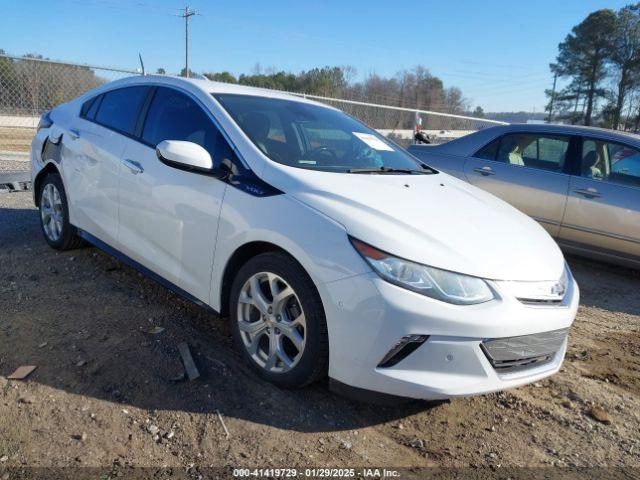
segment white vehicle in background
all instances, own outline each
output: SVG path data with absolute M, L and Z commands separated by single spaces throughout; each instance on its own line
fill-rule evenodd
M 432 399 L 486 393 L 532 382 L 558 372 L 567 348 L 567 333 L 578 307 L 578 288 L 557 245 L 540 226 L 502 201 L 470 185 L 428 167 L 374 131 L 336 109 L 283 93 L 218 83 L 161 76 L 142 76 L 109 83 L 45 114 L 32 145 L 31 159 L 33 187 L 46 241 L 55 248 L 68 250 L 88 240 L 195 302 L 229 316 L 234 337 L 247 362 L 261 376 L 281 386 L 301 387 L 328 375 L 335 390 L 370 399 L 405 397 Z

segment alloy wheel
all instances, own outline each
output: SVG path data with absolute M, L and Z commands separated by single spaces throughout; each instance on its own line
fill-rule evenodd
M 61 196 L 56 186 L 51 183 L 49 183 L 44 186 L 41 198 L 40 207 L 41 218 L 44 231 L 49 240 L 55 242 L 59 240 L 62 233 L 64 214 L 63 206 Z
M 295 367 L 300 360 L 305 349 L 306 337 L 306 320 L 299 298 L 293 289 L 282 277 L 270 272 L 262 272 L 252 275 L 244 284 L 239 294 L 237 319 L 242 341 L 251 358 L 264 370 L 274 373 L 284 373 Z

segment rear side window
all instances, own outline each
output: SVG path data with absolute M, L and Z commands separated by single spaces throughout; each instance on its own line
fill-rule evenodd
M 500 142 L 499 138 L 486 145 L 472 156 L 480 159 L 491 160 L 495 160 L 497 155 L 498 147 Z
M 148 111 L 142 133 L 142 140 L 153 148 L 165 140 L 189 141 L 200 145 L 210 153 L 214 164 L 214 168 L 219 166 L 225 159 L 231 160 L 233 152 L 226 140 L 211 119 L 199 105 L 188 96 L 176 90 L 169 88 L 159 87 L 154 96 Z
M 139 86 L 123 88 L 107 92 L 100 103 L 95 119 L 97 123 L 125 134 L 133 134 L 139 110 L 146 97 L 149 87 Z
M 581 165 L 581 176 L 598 180 L 606 180 L 610 182 L 625 185 L 640 187 L 640 152 L 638 149 L 618 143 L 602 141 L 594 139 L 585 139 L 583 143 Z
M 105 95 L 98 95 L 100 96 L 96 97 L 90 106 L 85 116 L 86 119 L 90 120 L 94 120 L 98 109 L 104 96 Z
M 84 102 L 81 108 L 80 115 L 83 118 L 87 118 L 92 119 L 97 109 L 98 100 L 100 96 L 95 96 L 88 100 L 89 101 Z M 89 115 L 89 112 L 92 112 L 92 115 Z

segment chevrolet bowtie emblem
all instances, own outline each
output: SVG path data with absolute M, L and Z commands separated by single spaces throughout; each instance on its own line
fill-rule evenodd
M 551 287 L 551 294 L 560 296 L 564 295 L 565 291 L 565 287 L 563 284 L 557 283 Z

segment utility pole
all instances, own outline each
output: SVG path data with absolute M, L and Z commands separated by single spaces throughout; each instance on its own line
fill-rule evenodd
M 557 71 L 554 75 L 554 79 L 553 83 L 551 99 L 550 98 L 549 112 L 547 120 L 547 123 L 551 123 L 552 119 L 556 90 L 556 86 L 558 74 L 557 75 Z
M 189 78 L 189 17 L 196 15 L 196 11 L 190 10 L 187 5 L 184 10 L 184 13 L 179 16 L 185 19 L 185 74 L 186 78 Z
M 578 90 L 577 90 L 573 114 L 571 124 L 575 124 L 574 123 L 577 118 L 577 110 L 579 102 L 580 94 L 581 92 L 578 86 Z

